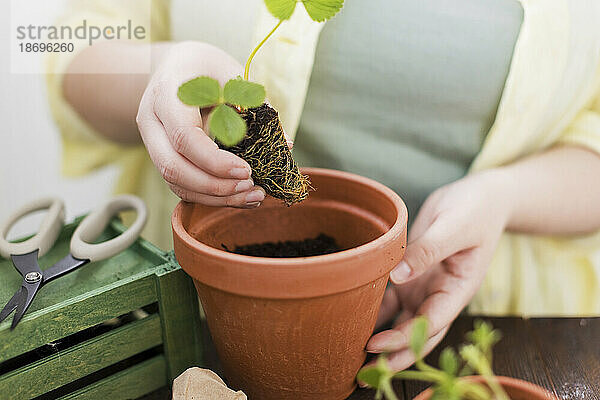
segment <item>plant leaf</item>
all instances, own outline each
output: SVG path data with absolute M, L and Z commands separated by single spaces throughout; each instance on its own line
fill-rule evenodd
M 344 0 L 302 0 L 308 14 L 313 20 L 318 22 L 322 22 L 331 18 L 340 11 L 344 4 Z
M 479 319 L 474 322 L 474 329 L 466 334 L 467 339 L 473 344 L 479 348 L 487 359 L 490 364 L 492 363 L 492 353 L 493 347 L 501 338 L 501 333 L 497 330 L 493 329 L 492 325 L 488 322 Z
M 244 138 L 247 129 L 246 124 L 242 117 L 233 109 L 225 104 L 220 104 L 209 114 L 209 127 L 211 132 L 219 142 L 229 147 L 233 146 L 240 142 Z
M 413 324 L 412 332 L 410 340 L 409 345 L 416 359 L 420 359 L 422 351 L 427 339 L 428 325 L 428 320 L 422 316 L 417 318 Z
M 491 367 L 482 351 L 475 345 L 470 344 L 462 346 L 459 351 L 460 355 L 471 368 L 481 375 L 491 374 Z
M 218 81 L 206 76 L 202 76 L 183 83 L 178 90 L 178 97 L 183 103 L 194 106 L 203 107 L 208 107 L 220 103 L 221 89 Z
M 360 369 L 357 375 L 357 379 L 365 383 L 370 387 L 377 389 L 381 389 L 383 382 L 391 380 L 393 375 L 393 371 L 389 367 L 386 359 L 384 355 L 380 355 L 374 365 L 364 367 Z
M 357 377 L 358 380 L 363 382 L 372 388 L 379 388 L 381 380 L 384 376 L 384 374 L 378 367 L 374 365 L 375 366 L 364 367 L 358 372 Z
M 272 15 L 276 18 L 280 20 L 285 20 L 290 18 L 294 11 L 296 4 L 296 0 L 265 0 L 266 7 Z
M 458 358 L 453 348 L 447 347 L 441 352 L 439 361 L 440 365 L 440 368 L 450 375 L 456 376 L 458 370 L 459 364 Z
M 232 79 L 225 84 L 224 91 L 224 99 L 226 103 L 236 105 L 245 108 L 258 107 L 264 102 L 266 94 L 265 89 L 262 85 L 244 80 L 240 79 Z

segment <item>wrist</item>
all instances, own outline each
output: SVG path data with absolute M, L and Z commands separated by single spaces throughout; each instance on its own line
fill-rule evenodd
M 516 179 L 512 176 L 511 171 L 503 167 L 499 167 L 483 171 L 478 174 L 483 183 L 483 189 L 490 205 L 490 211 L 504 230 L 509 228 L 515 212 L 515 208 L 518 201 L 518 192 L 515 186 Z

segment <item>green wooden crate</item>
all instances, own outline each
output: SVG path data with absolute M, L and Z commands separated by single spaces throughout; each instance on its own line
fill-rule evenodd
M 173 378 L 190 366 L 201 365 L 200 321 L 196 296 L 192 282 L 179 267 L 171 253 L 165 253 L 141 238 L 127 250 L 105 261 L 88 264 L 48 284 L 40 290 L 26 314 L 14 331 L 10 330 L 12 315 L 0 325 L 0 399 L 58 398 L 65 399 L 133 399 L 170 384 Z M 9 260 L 0 258 L 0 309 L 19 287 L 22 279 Z M 39 261 L 44 270 L 68 253 L 70 237 L 81 218 L 65 226 L 54 248 Z M 115 219 L 103 234 L 102 240 L 116 236 L 126 228 Z M 147 316 L 141 317 L 132 311 L 144 308 Z

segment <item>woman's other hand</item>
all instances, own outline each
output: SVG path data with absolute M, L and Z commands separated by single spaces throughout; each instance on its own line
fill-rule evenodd
M 408 346 L 414 318 L 423 314 L 429 321 L 429 339 L 424 349 L 428 354 L 442 339 L 453 321 L 472 298 L 482 283 L 501 234 L 505 228 L 511 211 L 503 191 L 506 177 L 500 171 L 491 171 L 473 175 L 441 188 L 430 195 L 422 207 L 411 229 L 404 259 L 389 275 L 394 285 L 386 290 L 377 323 L 379 327 L 400 313 L 392 328 L 374 335 L 367 344 L 367 351 L 374 353 L 390 352 L 388 359 L 391 367 L 397 370 L 405 369 L 415 361 Z

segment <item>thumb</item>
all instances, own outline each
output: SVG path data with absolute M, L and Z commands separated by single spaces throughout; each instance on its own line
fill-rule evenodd
M 450 224 L 438 219 L 419 237 L 408 244 L 403 260 L 395 267 L 390 274 L 391 281 L 395 284 L 400 284 L 413 279 L 419 276 L 435 265 L 462 249 L 458 236 L 454 231 L 450 229 Z

